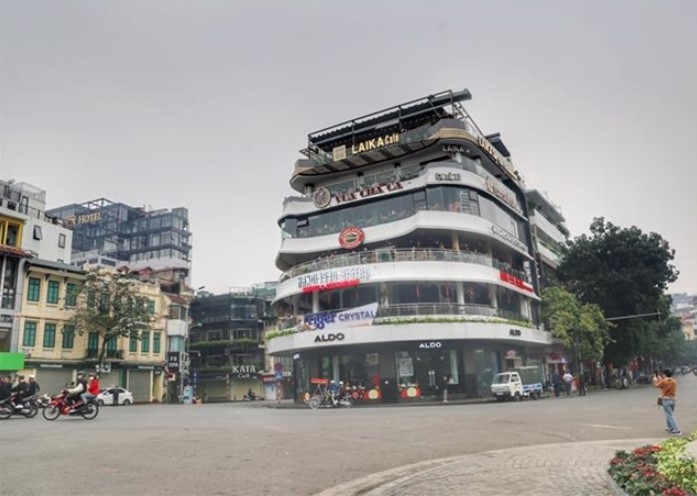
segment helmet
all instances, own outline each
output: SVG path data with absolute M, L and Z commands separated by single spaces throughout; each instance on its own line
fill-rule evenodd
M 85 373 L 83 371 L 79 371 L 77 374 L 77 377 L 84 377 Z
M 336 382 L 336 381 L 332 379 L 330 382 L 331 384 L 335 384 Z
M 342 381 L 340 381 L 339 384 L 342 385 L 345 383 Z
M 34 375 L 30 375 L 29 374 L 28 379 L 33 380 L 35 379 L 35 376 Z

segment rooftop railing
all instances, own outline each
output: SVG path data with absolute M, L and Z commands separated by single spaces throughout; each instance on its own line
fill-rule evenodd
M 384 248 L 375 250 L 335 255 L 296 265 L 282 275 L 281 280 L 285 280 L 293 277 L 317 271 L 350 266 L 367 264 L 422 261 L 439 262 L 469 263 L 492 267 L 514 276 L 529 283 L 529 278 L 525 272 L 513 268 L 510 264 L 502 262 L 482 253 L 441 249 L 414 248 L 410 249 Z

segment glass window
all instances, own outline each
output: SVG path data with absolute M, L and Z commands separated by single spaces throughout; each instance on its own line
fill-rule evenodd
M 106 348 L 107 352 L 115 352 L 117 348 L 117 343 L 118 337 L 115 336 L 110 338 L 106 345 Z
M 31 347 L 35 346 L 36 337 L 37 323 L 35 322 L 26 321 L 24 327 L 24 331 L 23 335 L 22 346 Z
M 71 325 L 66 325 L 63 327 L 62 348 L 65 349 L 73 349 L 74 345 L 75 327 Z
M 33 239 L 37 240 L 41 240 L 42 238 L 42 230 L 41 226 L 36 225 L 33 229 Z
M 53 280 L 49 280 L 48 283 L 47 294 L 47 298 L 46 302 L 49 304 L 57 304 L 59 299 L 60 285 L 58 281 Z
M 162 224 L 162 221 L 161 217 L 156 217 L 151 219 L 151 229 L 157 229 L 161 228 Z
M 141 342 L 141 353 L 148 353 L 150 349 L 150 332 L 148 331 L 144 331 L 143 333 L 142 331 Z
M 172 226 L 172 217 L 169 215 L 162 217 L 162 227 L 168 227 Z
M 58 242 L 58 246 L 61 248 L 65 248 L 66 242 L 66 238 L 65 234 L 59 234 Z
M 133 335 L 130 337 L 129 344 L 129 351 L 132 352 L 136 352 L 137 350 L 137 337 Z
M 74 283 L 67 283 L 66 287 L 66 291 L 65 306 L 68 307 L 74 307 L 76 306 L 78 291 L 79 293 L 78 285 Z
M 99 346 L 99 334 L 96 332 L 89 332 L 88 337 L 88 347 L 87 345 L 88 350 L 93 351 L 97 351 Z
M 150 315 L 154 315 L 155 313 L 155 302 L 152 300 L 148 300 L 147 303 L 147 310 Z
M 153 351 L 156 355 L 160 353 L 161 343 L 161 333 L 156 331 L 153 335 Z
M 43 346 L 45 348 L 55 348 L 56 328 L 56 323 L 45 323 L 44 327 Z
M 27 300 L 30 301 L 37 302 L 40 300 L 41 280 L 38 278 L 30 277 L 29 280 L 28 285 Z

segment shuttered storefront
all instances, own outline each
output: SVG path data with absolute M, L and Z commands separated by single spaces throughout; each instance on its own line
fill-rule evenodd
M 40 368 L 36 372 L 36 379 L 41 389 L 39 394 L 47 394 L 52 395 L 60 393 L 61 390 L 66 388 L 66 384 L 67 384 L 73 381 L 73 369 L 63 368 L 58 369 Z
M 129 370 L 128 375 L 128 384 L 127 389 L 133 394 L 134 402 L 137 403 L 147 403 L 151 402 L 152 371 L 133 370 Z

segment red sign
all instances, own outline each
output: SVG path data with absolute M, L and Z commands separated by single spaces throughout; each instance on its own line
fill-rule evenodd
M 303 293 L 309 293 L 326 290 L 330 290 L 351 287 L 360 285 L 360 279 L 355 278 L 343 281 L 331 282 L 323 284 L 314 285 L 308 286 L 303 287 Z
M 364 232 L 361 228 L 357 227 L 348 227 L 343 229 L 339 235 L 339 243 L 343 248 L 348 250 L 353 249 L 359 246 L 364 242 L 365 236 Z
M 500 280 L 504 281 L 528 292 L 533 292 L 532 286 L 526 282 L 504 271 L 500 271 Z

